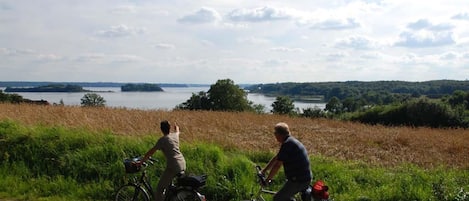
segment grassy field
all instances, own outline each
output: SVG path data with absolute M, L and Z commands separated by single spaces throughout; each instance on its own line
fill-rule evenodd
M 285 122 L 290 125 L 293 135 L 302 141 L 312 155 L 320 155 L 345 160 L 359 160 L 373 165 L 392 166 L 410 163 L 426 168 L 442 166 L 469 169 L 469 130 L 459 129 L 442 129 L 376 126 L 323 119 L 293 118 L 287 116 L 269 115 L 259 115 L 251 113 L 237 113 L 194 111 L 149 111 L 122 109 L 102 108 L 58 107 L 23 105 L 0 104 L 0 119 L 11 119 L 27 125 L 62 126 L 69 128 L 84 128 L 94 132 L 107 131 L 120 135 L 140 137 L 150 135 L 160 136 L 159 123 L 162 120 L 176 121 L 181 126 L 181 141 L 188 143 L 197 142 L 206 142 L 218 145 L 227 149 L 238 149 L 248 151 L 276 151 L 278 147 L 273 136 L 273 126 L 278 122 Z
M 469 142 L 469 131 L 461 129 L 440 129 L 374 126 L 323 119 L 292 118 L 287 116 L 195 111 L 148 111 L 113 108 L 91 108 L 0 104 L 0 199 L 27 200 L 109 200 L 125 177 L 121 161 L 126 157 L 142 154 L 160 137 L 159 122 L 165 119 L 178 122 L 181 128 L 182 151 L 186 158 L 191 173 L 209 173 L 209 180 L 203 192 L 209 199 L 218 201 L 239 200 L 248 197 L 255 187 L 253 165 L 266 163 L 278 149 L 273 136 L 273 126 L 278 122 L 287 122 L 291 127 L 293 135 L 300 139 L 308 148 L 315 178 L 325 180 L 330 187 L 333 198 L 338 201 L 371 200 L 389 201 L 400 200 L 469 200 Z M 155 166 L 154 182 L 163 168 L 163 163 Z M 273 188 L 278 189 L 284 177 L 280 174 Z M 154 156 L 164 160 L 160 152 Z

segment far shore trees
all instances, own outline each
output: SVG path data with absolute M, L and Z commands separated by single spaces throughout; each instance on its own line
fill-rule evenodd
M 130 91 L 141 91 L 146 92 L 159 91 L 163 91 L 163 89 L 157 84 L 126 84 L 122 86 L 121 87 L 121 91 L 125 92 Z

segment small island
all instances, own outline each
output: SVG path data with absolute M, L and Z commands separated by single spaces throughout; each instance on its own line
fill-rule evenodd
M 159 85 L 155 84 L 126 84 L 122 86 L 121 87 L 121 91 L 124 92 L 131 92 L 135 91 L 148 92 L 163 91 L 163 90 Z
M 7 87 L 4 92 L 91 92 L 90 90 L 86 90 L 82 87 L 77 85 L 72 85 L 66 84 L 68 85 L 58 84 L 53 84 L 49 85 L 34 87 L 25 87 L 27 88 L 21 87 Z

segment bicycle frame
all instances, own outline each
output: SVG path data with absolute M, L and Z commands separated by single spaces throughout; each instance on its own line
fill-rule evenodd
M 252 194 L 250 201 L 265 201 L 265 200 L 262 195 L 265 194 L 274 195 L 278 192 L 266 189 L 265 186 L 267 186 L 268 182 L 266 181 L 265 177 L 261 172 L 261 167 L 258 165 L 256 165 L 256 171 L 259 182 L 260 187 L 259 191 L 255 194 Z M 302 200 L 300 195 L 299 193 L 295 195 L 296 200 Z
M 142 184 L 145 190 L 146 189 L 148 192 L 146 193 L 149 193 L 150 198 L 154 198 L 154 192 L 152 187 L 150 183 L 147 178 L 147 175 L 146 170 L 143 170 L 142 175 L 140 177 L 139 181 L 134 184 L 136 184 L 141 186 Z
M 141 170 L 141 175 L 133 175 L 128 178 L 128 183 L 120 187 L 116 195 L 116 200 L 122 200 L 120 199 L 128 200 L 129 197 L 133 200 L 135 198 L 143 195 L 145 200 L 155 200 L 154 193 L 155 193 L 151 184 L 148 177 L 147 171 L 147 167 L 155 162 L 155 160 L 151 158 L 147 162 L 142 163 L 141 169 L 135 170 L 130 167 L 126 164 L 126 173 L 135 173 Z M 183 177 L 185 173 L 177 174 L 177 184 L 172 183 L 166 190 L 166 196 L 165 200 L 172 200 L 175 198 L 172 196 L 176 196 L 178 200 L 186 200 L 186 198 L 192 200 L 191 196 L 198 200 L 202 201 L 206 200 L 204 195 L 200 194 L 197 189 L 202 186 L 205 185 L 205 176 Z M 128 186 L 133 189 L 135 188 L 133 195 L 126 197 L 127 192 L 128 194 L 127 187 Z M 192 179 L 196 179 L 196 183 L 189 183 L 193 181 Z M 202 177 L 204 180 L 198 180 Z M 122 194 L 118 193 L 122 191 Z
M 274 191 L 269 190 L 265 189 L 262 185 L 258 192 L 251 197 L 251 200 L 254 201 L 265 201 L 265 200 L 262 196 L 262 194 L 267 194 L 274 195 L 277 193 Z

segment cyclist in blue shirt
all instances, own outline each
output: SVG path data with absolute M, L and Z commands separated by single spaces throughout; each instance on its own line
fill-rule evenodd
M 275 138 L 281 145 L 280 149 L 277 155 L 273 157 L 262 171 L 263 174 L 270 170 L 266 180 L 269 181 L 275 176 L 282 165 L 283 165 L 285 174 L 287 179 L 286 183 L 283 186 L 274 196 L 274 201 L 287 201 L 294 200 L 293 198 L 295 194 L 308 188 L 311 182 L 312 176 L 310 168 L 310 163 L 307 151 L 302 143 L 292 136 L 290 135 L 290 131 L 288 125 L 282 122 L 275 125 L 274 130 Z

